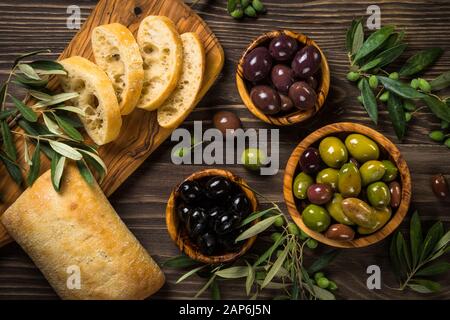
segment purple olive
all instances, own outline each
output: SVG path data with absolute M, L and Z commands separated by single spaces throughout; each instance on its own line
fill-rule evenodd
M 281 106 L 281 111 L 283 112 L 287 112 L 292 110 L 294 106 L 294 105 L 291 99 L 287 96 L 283 94 L 279 94 L 280 98 Z
M 307 189 L 307 193 L 308 199 L 311 203 L 319 205 L 322 205 L 330 201 L 333 195 L 332 187 L 328 184 L 322 183 L 316 183 L 318 184 L 313 184 Z
M 273 84 L 278 91 L 284 94 L 287 94 L 291 85 L 294 83 L 294 74 L 292 70 L 292 69 L 287 66 L 279 64 L 274 66 L 271 72 L 271 79 Z
M 269 53 L 268 49 L 264 47 L 257 47 L 251 51 L 247 54 L 244 60 L 243 69 L 244 76 L 248 81 L 255 82 L 262 80 L 268 77 L 272 67 L 272 58 Z
M 309 146 L 302 154 L 299 161 L 300 168 L 306 173 L 311 174 L 315 173 L 319 171 L 321 167 L 321 158 L 319 152 L 316 148 L 310 147 Z
M 271 41 L 269 46 L 269 50 L 270 54 L 275 60 L 280 61 L 286 61 L 291 60 L 295 53 L 298 49 L 298 41 L 295 39 L 286 35 L 282 34 Z
M 306 110 L 314 108 L 317 98 L 316 92 L 305 82 L 300 81 L 294 83 L 289 90 L 289 97 L 293 102 L 295 107 L 301 110 Z
M 264 114 L 268 114 L 270 115 L 275 114 L 279 112 L 281 106 L 279 94 L 272 88 L 268 86 L 264 85 L 260 85 L 252 88 L 250 95 L 252 100 L 256 107 L 258 107 Z
M 300 50 L 298 52 L 295 56 L 292 62 L 292 68 L 296 76 L 300 78 L 306 79 L 311 76 L 317 72 L 321 65 L 321 55 L 319 51 L 315 46 L 310 45 L 306 46 Z

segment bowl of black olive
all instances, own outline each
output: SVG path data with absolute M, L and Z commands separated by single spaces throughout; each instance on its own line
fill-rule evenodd
M 220 263 L 233 261 L 244 254 L 253 244 L 256 238 L 251 238 L 244 242 L 236 243 L 235 239 L 242 233 L 241 223 L 248 215 L 257 210 L 257 201 L 256 197 L 244 180 L 229 171 L 218 169 L 208 169 L 194 173 L 174 188 L 169 198 L 166 210 L 166 222 L 169 234 L 180 250 L 192 259 L 205 263 Z
M 317 113 L 323 106 L 329 90 L 330 82 L 330 72 L 326 57 L 315 41 L 302 34 L 287 30 L 267 32 L 253 41 L 245 51 L 238 65 L 236 75 L 237 88 L 242 99 L 247 108 L 257 117 L 267 123 L 280 126 L 293 125 L 309 119 Z

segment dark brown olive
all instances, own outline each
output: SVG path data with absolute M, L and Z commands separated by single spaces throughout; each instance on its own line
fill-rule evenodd
M 296 76 L 303 79 L 307 79 L 310 75 L 311 76 L 317 72 L 321 65 L 321 55 L 319 51 L 315 46 L 310 45 L 306 46 L 300 50 L 298 52 L 295 56 L 292 62 L 292 68 Z
M 242 127 L 241 122 L 239 118 L 235 113 L 228 111 L 219 111 L 214 115 L 213 120 L 214 127 L 221 131 L 223 133 L 222 134 L 226 135 L 226 130 L 228 129 L 231 134 L 233 134 L 235 130 L 236 130 Z
M 250 95 L 252 100 L 256 107 L 258 107 L 264 114 L 268 114 L 270 115 L 275 114 L 279 112 L 281 107 L 280 98 L 277 92 L 272 88 L 268 86 L 264 85 L 260 85 L 252 88 Z
M 279 94 L 280 98 L 281 106 L 281 111 L 283 112 L 287 112 L 292 110 L 294 106 L 294 105 L 291 99 L 287 96 L 283 94 Z
M 272 58 L 269 53 L 268 49 L 264 47 L 257 47 L 251 51 L 247 54 L 244 60 L 243 69 L 244 76 L 248 81 L 255 82 L 262 80 L 268 77 L 272 67 Z
M 443 199 L 444 199 L 448 197 L 450 193 L 449 191 L 449 187 L 446 179 L 444 175 L 440 174 L 439 174 L 432 177 L 431 182 L 432 189 L 434 193 L 438 198 Z
M 350 241 L 354 239 L 355 234 L 354 230 L 350 227 L 346 225 L 342 224 L 334 224 L 329 227 L 325 233 L 325 236 L 330 239 L 340 241 Z
M 289 97 L 293 102 L 295 107 L 301 110 L 306 110 L 314 108 L 317 98 L 315 91 L 305 82 L 300 81 L 294 83 L 289 90 Z
M 393 208 L 398 208 L 401 202 L 401 188 L 400 184 L 396 181 L 394 181 L 389 184 L 389 188 L 391 196 L 390 205 Z
M 287 66 L 279 64 L 274 66 L 271 72 L 271 79 L 274 86 L 278 91 L 286 95 L 289 91 L 290 86 L 294 83 L 294 74 L 292 70 L 292 69 Z
M 321 160 L 319 152 L 316 148 L 310 147 L 303 152 L 303 153 L 300 158 L 299 163 L 301 170 L 306 173 L 311 174 L 315 173 L 319 171 L 321 166 Z
M 317 79 L 313 76 L 309 76 L 306 80 L 306 82 L 310 85 L 312 89 L 316 91 L 318 88 L 318 83 Z
M 270 42 L 269 46 L 269 50 L 270 54 L 275 60 L 280 61 L 286 61 L 291 60 L 295 53 L 298 49 L 298 41 L 293 38 L 283 34 L 275 38 Z
M 333 191 L 330 185 L 328 184 L 320 183 L 316 183 L 318 184 L 313 184 L 307 189 L 307 193 L 308 199 L 311 203 L 315 204 L 320 205 L 324 204 L 330 201 L 333 195 Z

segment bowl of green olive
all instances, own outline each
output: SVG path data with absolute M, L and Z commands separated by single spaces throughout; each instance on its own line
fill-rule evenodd
M 384 239 L 398 227 L 408 212 L 411 198 L 411 179 L 409 169 L 398 148 L 383 135 L 368 127 L 352 123 L 336 123 L 321 128 L 306 137 L 295 149 L 288 160 L 284 177 L 284 196 L 288 210 L 295 223 L 307 234 L 321 243 L 340 248 L 353 248 L 369 246 Z

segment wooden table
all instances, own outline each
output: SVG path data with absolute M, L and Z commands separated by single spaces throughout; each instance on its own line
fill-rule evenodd
M 283 204 L 282 188 L 283 168 L 292 150 L 305 135 L 326 124 L 338 121 L 353 121 L 374 127 L 356 99 L 359 91 L 344 79 L 348 70 L 344 42 L 345 31 L 353 17 L 365 16 L 367 7 L 374 1 L 331 1 L 265 0 L 270 13 L 257 19 L 233 20 L 225 13 L 226 1 L 202 1 L 195 5 L 195 10 L 204 18 L 222 43 L 226 56 L 225 66 L 219 80 L 183 125 L 189 129 L 195 120 L 203 120 L 204 127 L 211 126 L 212 115 L 218 110 L 232 110 L 240 116 L 245 128 L 265 128 L 269 127 L 252 116 L 242 103 L 236 89 L 234 76 L 236 64 L 242 51 L 252 39 L 264 31 L 286 28 L 302 32 L 315 39 L 327 55 L 332 75 L 332 85 L 326 108 L 322 115 L 307 125 L 284 128 L 280 131 L 280 171 L 276 176 L 260 177 L 249 173 L 239 165 L 226 167 L 246 179 L 251 186 L 263 193 L 271 200 Z M 192 172 L 208 167 L 203 165 L 177 166 L 171 163 L 170 156 L 173 144 L 167 140 L 130 178 L 110 199 L 125 222 L 159 263 L 179 253 L 169 238 L 165 228 L 164 213 L 166 202 L 173 186 Z M 66 29 L 67 7 L 75 3 L 80 6 L 83 21 L 97 2 L 93 0 L 52 0 L 46 1 L 20 0 L 2 0 L 0 8 L 0 77 L 3 81 L 12 59 L 19 54 L 43 48 L 51 48 L 55 59 L 77 31 Z M 440 293 L 426 296 L 389 290 L 386 286 L 395 285 L 387 255 L 388 240 L 368 248 L 343 251 L 327 270 L 327 275 L 339 285 L 338 297 L 345 299 L 372 299 L 421 298 L 450 299 L 450 276 L 440 278 L 444 288 Z M 439 122 L 424 109 L 412 122 L 406 139 L 399 147 L 410 167 L 413 181 L 413 198 L 412 209 L 418 209 L 427 225 L 438 218 L 444 221 L 447 229 L 450 225 L 450 201 L 437 201 L 430 188 L 429 183 L 430 176 L 437 173 L 450 174 L 450 154 L 448 149 L 429 140 L 426 133 L 439 127 Z M 410 52 L 433 46 L 439 46 L 447 50 L 427 75 L 431 78 L 444 71 L 450 70 L 450 27 L 449 23 L 450 5 L 446 0 L 424 1 L 409 0 L 392 2 L 378 1 L 382 16 L 382 25 L 392 24 L 406 29 Z M 39 271 L 16 243 L 0 249 L 0 299 L 53 299 L 57 297 Z M 202 285 L 203 280 L 195 277 L 177 286 L 174 281 L 182 274 L 179 270 L 166 269 L 167 283 L 155 298 L 174 299 L 191 298 Z M 382 272 L 383 289 L 371 291 L 366 288 L 366 267 L 372 264 L 380 265 Z M 241 282 L 228 282 L 222 285 L 223 299 L 246 299 Z M 378 130 L 396 142 L 396 138 L 387 118 L 387 111 L 382 109 Z M 409 216 L 402 226 L 403 230 L 409 221 Z

